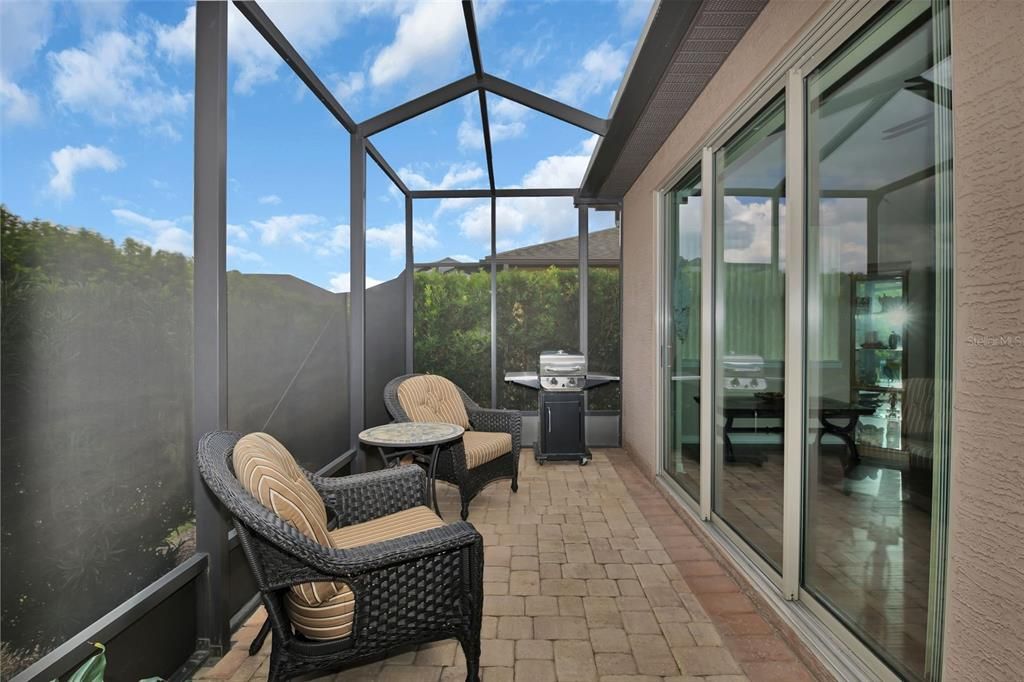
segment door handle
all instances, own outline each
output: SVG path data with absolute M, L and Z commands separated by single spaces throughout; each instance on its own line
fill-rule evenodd
M 552 422 L 551 409 L 552 408 L 548 407 L 546 408 L 547 412 L 548 430 L 547 428 L 548 433 L 551 433 L 552 429 Z

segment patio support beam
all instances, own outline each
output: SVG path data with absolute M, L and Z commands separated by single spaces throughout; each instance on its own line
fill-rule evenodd
M 196 6 L 194 121 L 194 200 L 193 341 L 194 345 L 193 406 L 193 446 L 197 449 L 200 438 L 207 432 L 227 429 L 227 284 L 226 280 L 227 94 L 228 59 L 227 54 L 228 4 L 219 2 L 202 2 Z M 194 459 L 192 481 L 196 523 L 196 552 L 208 556 L 207 566 L 198 586 L 197 635 L 201 642 L 208 642 L 211 653 L 218 654 L 230 647 L 229 614 L 228 520 L 221 506 L 203 483 Z
M 578 239 L 579 301 L 579 350 L 585 358 L 589 356 L 589 307 L 588 303 L 589 291 L 589 215 L 587 206 L 577 207 L 578 215 Z M 587 392 L 584 392 L 584 405 L 586 410 L 587 400 Z
M 351 447 L 357 451 L 352 467 L 353 474 L 365 471 L 365 454 L 360 447 L 357 434 L 364 429 L 365 372 L 365 216 L 366 159 L 367 155 L 366 139 L 357 133 L 350 135 L 350 308 L 351 312 L 350 331 L 351 338 L 349 360 L 349 393 L 350 435 Z
M 437 190 L 411 190 L 410 195 L 415 199 L 471 198 L 489 198 L 493 196 L 499 198 L 536 197 L 575 197 L 578 190 L 574 188 L 539 188 L 535 189 L 523 188 L 513 189 L 459 189 Z
M 398 174 L 377 149 L 370 140 L 365 140 L 367 152 L 378 166 L 407 198 L 411 192 Z
M 485 73 L 481 80 L 481 85 L 484 89 L 525 106 L 601 136 L 607 133 L 609 125 L 609 121 L 575 108 L 526 88 Z
M 407 192 L 405 198 L 405 246 L 406 256 L 405 271 L 406 275 L 405 288 L 405 296 L 406 308 L 405 313 L 406 373 L 412 373 L 414 366 L 414 257 L 413 224 L 413 201 Z
M 235 0 L 234 4 L 242 14 L 264 38 L 348 132 L 352 133 L 356 130 L 357 124 L 346 111 L 273 22 L 254 0 Z
M 462 4 L 474 69 L 475 76 L 480 80 L 484 75 L 472 0 L 463 0 Z M 495 188 L 495 180 L 486 91 L 482 89 L 478 91 L 480 109 L 482 133 L 484 140 L 484 147 L 488 172 L 489 186 L 492 192 Z
M 492 196 L 490 201 L 491 205 L 491 246 L 490 251 L 491 255 L 490 272 L 490 340 L 491 362 L 491 409 L 498 408 L 497 345 L 497 273 L 496 250 L 496 197 Z
M 368 119 L 358 124 L 357 131 L 362 137 L 369 137 L 475 91 L 479 88 L 479 79 L 474 75 L 470 75 L 439 88 Z

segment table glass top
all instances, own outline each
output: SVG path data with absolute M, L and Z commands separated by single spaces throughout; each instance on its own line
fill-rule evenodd
M 410 447 L 430 445 L 447 442 L 459 438 L 464 432 L 463 428 L 453 424 L 425 422 L 403 422 L 378 426 L 362 431 L 359 435 L 359 441 L 372 445 L 403 447 Z

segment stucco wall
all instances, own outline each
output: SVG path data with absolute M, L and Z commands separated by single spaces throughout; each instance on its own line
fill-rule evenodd
M 955 262 L 954 401 L 949 580 L 944 679 L 975 682 L 1020 679 L 1024 672 L 1024 319 L 1024 46 L 1024 1 L 953 0 L 952 7 L 955 197 Z M 1010 345 L 1000 345 L 1000 337 L 1011 339 Z
M 660 150 L 624 197 L 622 234 L 624 304 L 623 315 L 623 444 L 642 470 L 653 477 L 659 435 L 656 425 L 656 402 L 658 394 L 658 342 L 655 326 L 657 306 L 657 234 L 654 193 L 674 170 L 695 151 L 704 136 L 730 113 L 741 99 L 787 51 L 806 26 L 827 3 L 821 0 L 771 0 Z

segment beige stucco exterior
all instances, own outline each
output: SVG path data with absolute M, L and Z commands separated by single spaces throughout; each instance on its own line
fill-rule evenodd
M 1024 384 L 1024 38 L 1024 3 L 1020 0 L 952 0 L 955 161 L 955 274 L 953 455 L 951 464 L 950 549 L 944 667 L 945 680 L 990 681 L 1020 679 L 1024 667 Z M 642 470 L 653 477 L 660 436 L 655 417 L 659 396 L 657 314 L 658 233 L 654 192 L 695 152 L 703 139 L 768 72 L 829 3 L 816 0 L 772 0 L 624 198 L 623 217 L 623 443 Z
M 1024 672 L 1024 37 L 1024 1 L 954 2 L 952 8 L 954 127 L 955 300 L 953 453 L 950 510 L 950 552 L 945 654 L 945 680 L 990 681 L 1020 679 Z

